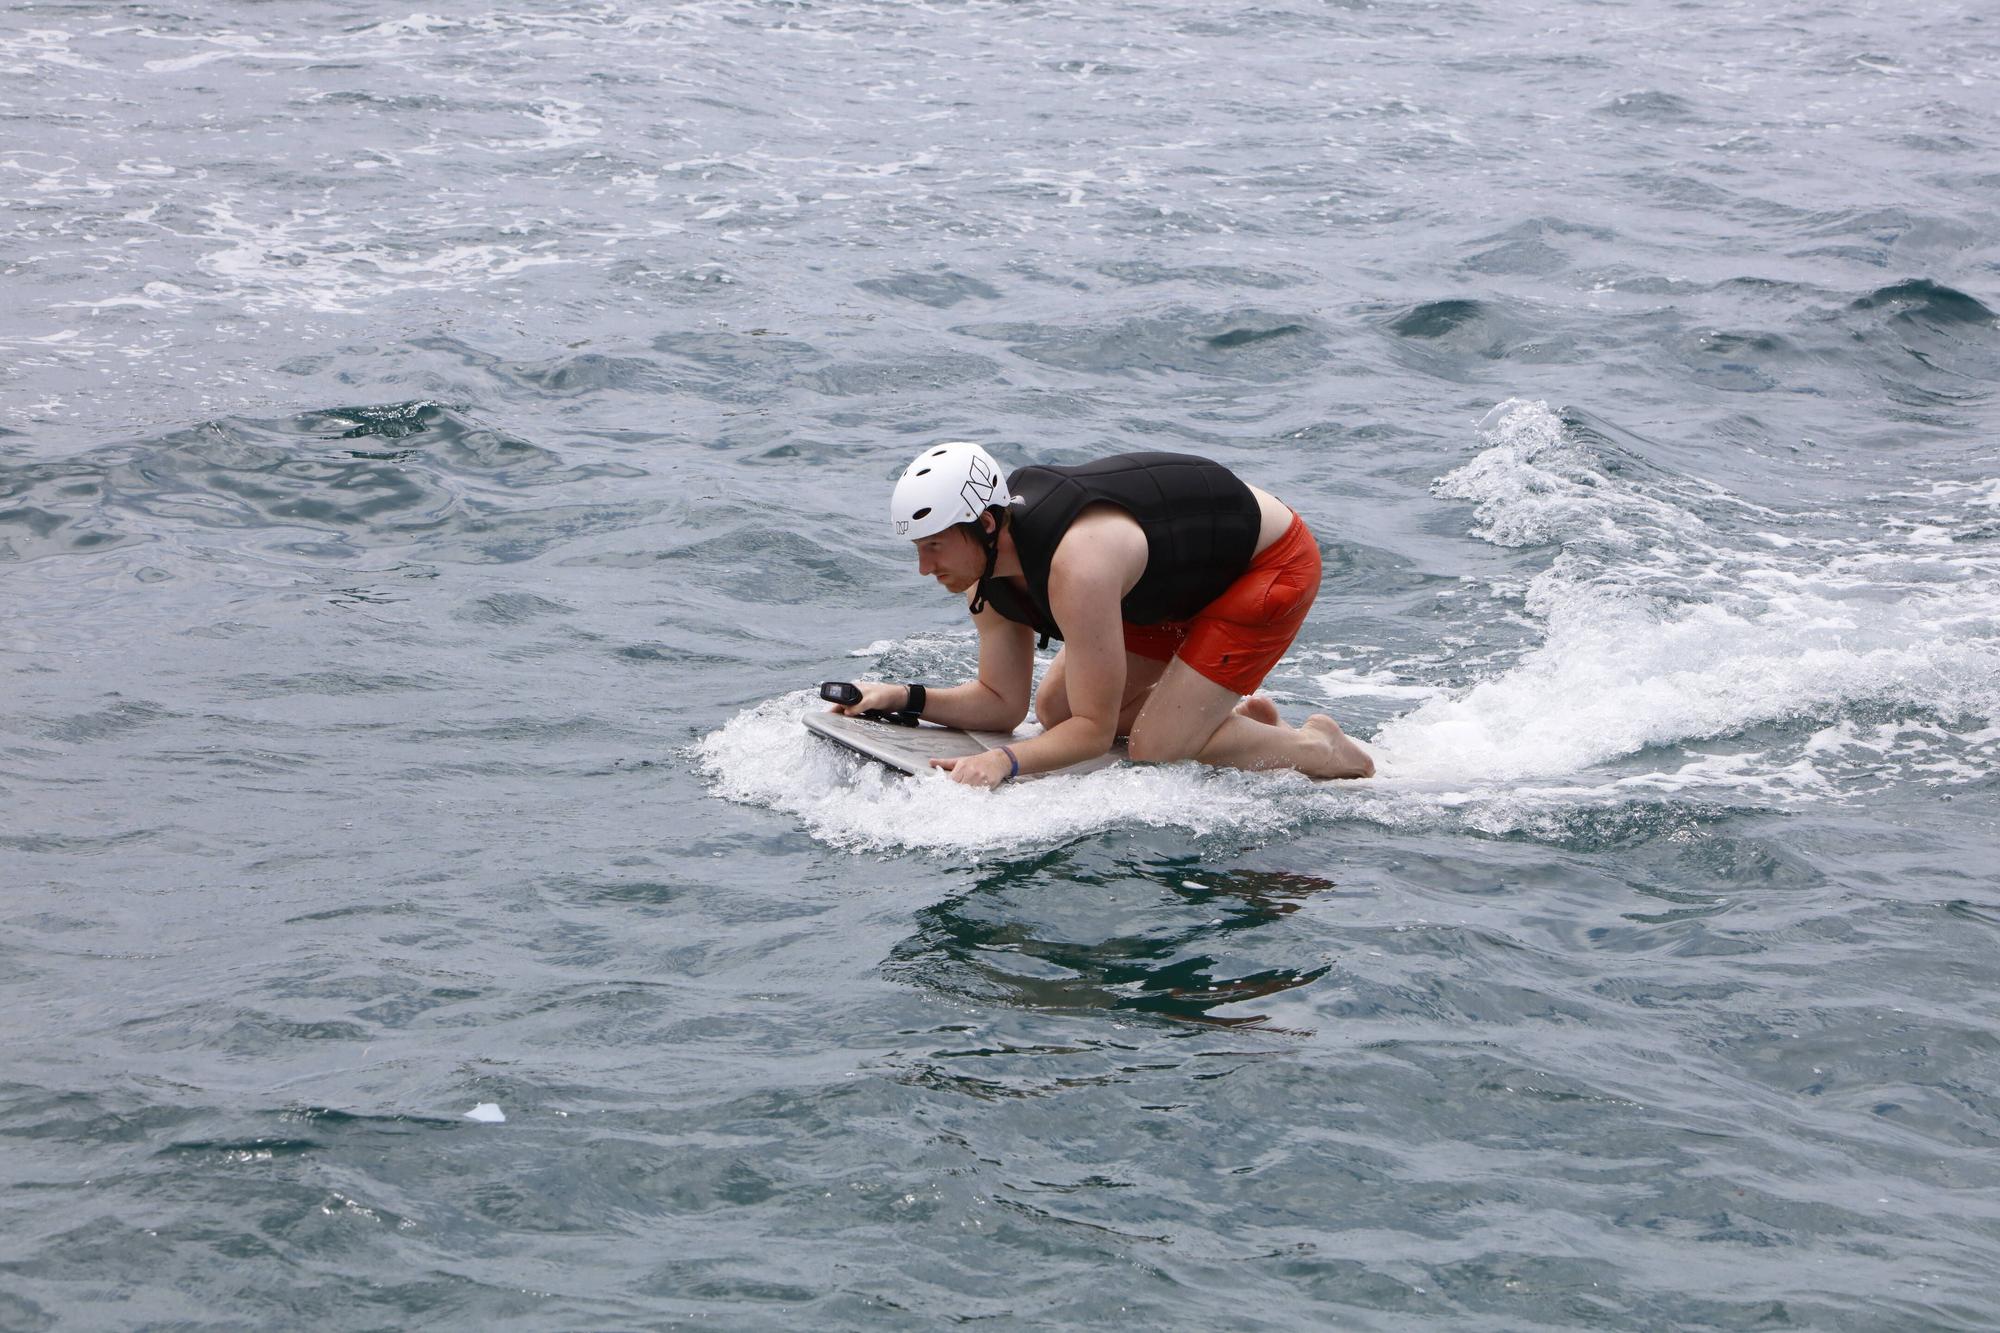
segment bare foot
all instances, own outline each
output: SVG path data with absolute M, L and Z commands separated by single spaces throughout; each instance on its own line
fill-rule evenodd
M 1307 719 L 1300 730 L 1325 741 L 1326 747 L 1323 760 L 1317 756 L 1299 767 L 1309 776 L 1320 780 L 1371 777 L 1375 771 L 1374 763 L 1365 750 L 1345 734 L 1334 719 L 1324 714 L 1314 714 Z
M 1284 725 L 1275 704 L 1266 696 L 1254 695 L 1242 699 L 1234 710 L 1235 714 L 1265 725 L 1278 726 Z

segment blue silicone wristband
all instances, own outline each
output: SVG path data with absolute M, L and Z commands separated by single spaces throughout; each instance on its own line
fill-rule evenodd
M 1020 769 L 1018 758 L 1010 747 L 1003 745 L 998 748 L 1009 757 L 1011 767 L 1007 780 L 1011 780 L 1018 776 Z

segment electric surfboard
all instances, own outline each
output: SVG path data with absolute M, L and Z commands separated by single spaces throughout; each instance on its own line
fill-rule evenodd
M 929 766 L 932 759 L 969 757 L 1019 740 L 1013 733 L 963 730 L 929 723 L 907 726 L 826 711 L 810 711 L 801 715 L 802 723 L 815 734 L 865 758 L 912 776 L 936 771 Z M 1126 757 L 1124 743 L 1117 744 L 1106 755 L 1035 777 L 1089 773 L 1123 761 Z

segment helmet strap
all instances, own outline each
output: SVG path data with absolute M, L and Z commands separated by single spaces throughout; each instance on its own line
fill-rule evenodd
M 987 598 L 987 583 L 992 579 L 997 560 L 1001 521 L 1001 516 L 996 513 L 994 529 L 989 533 L 982 528 L 983 543 L 986 553 L 985 568 L 969 608 L 972 614 L 978 615 L 985 609 Z

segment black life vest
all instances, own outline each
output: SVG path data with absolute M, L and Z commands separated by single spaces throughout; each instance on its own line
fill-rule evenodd
M 1011 507 L 1008 523 L 1028 587 L 1025 598 L 1007 578 L 984 579 L 979 594 L 1005 618 L 1030 626 L 1046 640 L 1063 638 L 1048 605 L 1047 581 L 1054 552 L 1079 512 L 1093 503 L 1112 503 L 1132 515 L 1149 543 L 1146 570 L 1121 603 L 1122 619 L 1137 625 L 1189 619 L 1223 593 L 1250 565 L 1261 525 L 1261 506 L 1252 490 L 1224 466 L 1192 455 L 1148 452 L 1117 455 L 1076 466 L 1027 466 L 1011 474 L 1008 487 L 1024 501 Z

